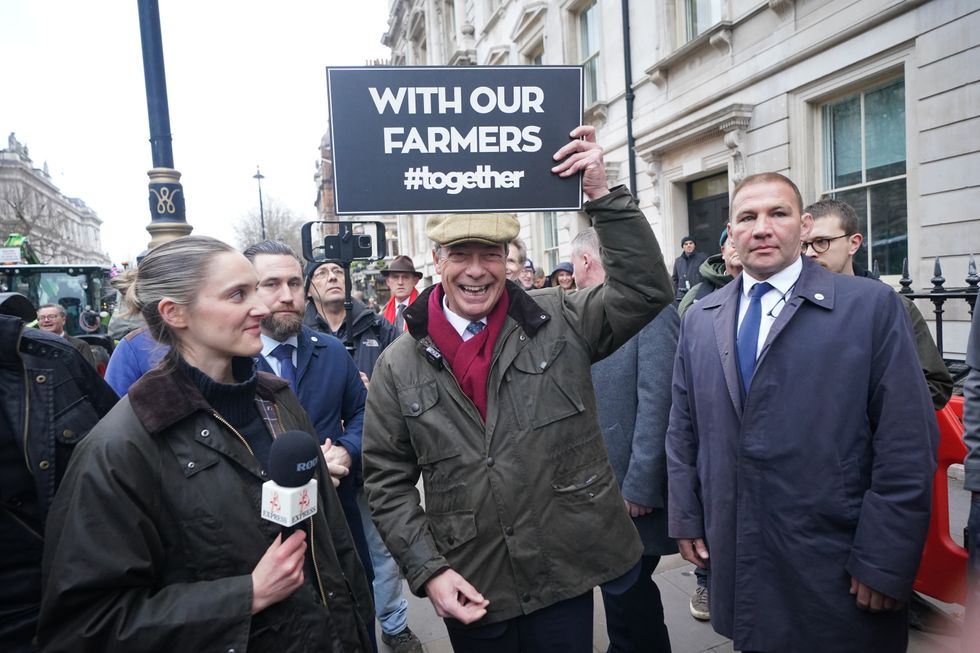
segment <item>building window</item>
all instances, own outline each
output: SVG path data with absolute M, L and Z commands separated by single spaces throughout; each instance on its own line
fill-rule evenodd
M 544 52 L 543 43 L 539 43 L 526 57 L 526 62 L 531 65 L 539 66 L 544 64 L 543 56 Z
M 548 211 L 543 213 L 542 228 L 543 226 L 543 261 L 545 273 L 547 275 L 556 268 L 559 262 L 559 241 L 557 213 Z
M 442 13 L 443 39 L 446 44 L 447 51 L 450 55 L 456 48 L 456 25 L 455 6 L 453 0 L 447 0 L 441 5 Z
M 685 42 L 693 40 L 706 31 L 721 20 L 722 6 L 722 0 L 683 0 L 684 8 L 684 28 Z
M 588 107 L 597 102 L 599 98 L 599 9 L 597 5 L 597 0 L 591 0 L 578 12 L 579 44 L 579 56 L 580 62 L 584 67 L 584 80 L 585 106 Z
M 877 261 L 881 275 L 900 275 L 903 261 L 908 255 L 905 92 L 904 79 L 897 79 L 826 104 L 821 109 L 823 136 L 823 190 L 820 196 L 842 200 L 853 206 L 862 220 L 866 245 L 857 254 L 859 264 L 867 268 Z

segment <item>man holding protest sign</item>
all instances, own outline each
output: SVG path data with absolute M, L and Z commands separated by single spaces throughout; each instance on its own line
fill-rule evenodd
M 570 133 L 574 140 L 557 151 L 552 172 L 563 178 L 580 173 L 607 270 L 606 283 L 568 295 L 552 289 L 531 296 L 504 276 L 508 242 L 518 234 L 518 222 L 511 216 L 438 215 L 429 218 L 426 231 L 435 244 L 434 259 L 442 281 L 423 292 L 404 314 L 410 337 L 400 338 L 379 357 L 368 398 L 363 445 L 365 486 L 374 520 L 415 594 L 428 596 L 439 616 L 444 617 L 456 652 L 592 652 L 592 589 L 599 584 L 612 593 L 630 588 L 640 571 L 642 545 L 622 501 L 597 422 L 590 366 L 622 345 L 673 300 L 671 282 L 650 226 L 625 188 L 607 189 L 603 156 L 592 127 L 579 126 Z M 415 486 L 422 475 L 425 507 Z

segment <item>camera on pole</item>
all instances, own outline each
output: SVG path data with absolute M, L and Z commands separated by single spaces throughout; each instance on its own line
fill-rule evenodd
M 348 352 L 353 356 L 354 348 L 349 320 L 353 309 L 352 296 L 352 281 L 350 271 L 351 264 L 358 260 L 367 261 L 382 260 L 387 254 L 384 223 L 375 221 L 312 221 L 304 224 L 301 232 L 304 257 L 308 262 L 335 261 L 344 269 L 345 276 L 344 316 L 344 344 Z M 313 232 L 313 225 L 337 225 L 337 232 L 324 235 L 322 244 L 314 245 Z M 374 237 L 369 233 L 355 233 L 354 228 L 358 225 L 364 225 L 363 232 L 370 231 L 369 227 L 373 225 L 375 233 Z

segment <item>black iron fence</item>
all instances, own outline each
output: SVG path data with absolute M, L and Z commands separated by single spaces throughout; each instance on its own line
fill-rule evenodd
M 971 255 L 968 262 L 967 275 L 964 280 L 967 286 L 950 288 L 945 286 L 946 280 L 943 273 L 939 257 L 935 259 L 933 276 L 931 280 L 932 288 L 918 292 L 912 290 L 913 281 L 909 274 L 908 260 L 903 261 L 902 276 L 899 282 L 901 286 L 899 293 L 911 299 L 927 299 L 934 304 L 936 346 L 944 359 L 958 388 L 968 371 L 963 361 L 946 359 L 944 355 L 943 320 L 946 302 L 950 300 L 965 300 L 969 307 L 971 317 L 976 305 L 980 283 L 974 256 Z M 877 275 L 877 263 L 872 274 Z

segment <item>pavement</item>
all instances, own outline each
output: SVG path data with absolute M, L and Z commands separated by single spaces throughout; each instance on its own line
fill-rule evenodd
M 693 566 L 676 555 L 663 557 L 653 577 L 660 588 L 673 653 L 730 653 L 734 651 L 730 640 L 714 632 L 709 623 L 695 620 L 689 613 L 689 601 L 696 585 Z M 412 596 L 405 583 L 404 593 L 409 603 L 409 625 L 422 642 L 425 653 L 451 653 L 452 649 L 444 624 L 435 614 L 429 601 Z M 962 653 L 961 644 L 954 625 L 941 623 L 944 633 L 925 633 L 918 630 L 910 630 L 909 653 Z M 961 545 L 969 511 L 969 493 L 963 490 L 962 479 L 950 474 L 950 530 L 954 539 Z M 604 613 L 600 594 L 597 588 L 595 595 L 593 649 L 594 653 L 605 653 L 608 646 Z M 954 624 L 963 617 L 962 606 L 930 601 L 938 614 L 949 616 Z M 390 653 L 390 649 L 382 643 L 379 629 L 378 635 L 380 653 Z

